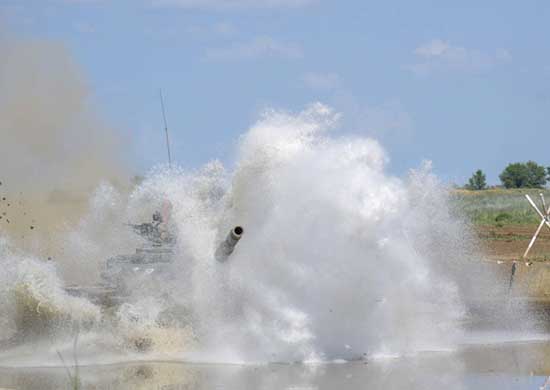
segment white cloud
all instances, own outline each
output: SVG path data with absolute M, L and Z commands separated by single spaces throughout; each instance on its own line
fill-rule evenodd
M 218 61 L 245 60 L 267 57 L 277 57 L 294 59 L 303 57 L 302 49 L 296 44 L 280 42 L 268 36 L 261 36 L 247 42 L 235 43 L 226 47 L 212 48 L 206 49 L 205 57 L 207 60 Z
M 340 76 L 336 73 L 323 73 L 309 72 L 304 75 L 303 79 L 306 85 L 312 89 L 323 90 L 330 90 L 338 88 L 341 84 Z
M 426 75 L 435 71 L 449 69 L 478 72 L 488 70 L 500 63 L 510 61 L 512 57 L 509 51 L 505 49 L 499 49 L 489 52 L 485 52 L 478 50 L 453 45 L 446 41 L 436 39 L 421 45 L 413 51 L 419 61 L 405 67 L 419 75 Z
M 466 49 L 460 48 L 453 48 L 446 42 L 436 39 L 426 44 L 422 45 L 415 49 L 415 54 L 420 56 L 427 57 L 434 57 L 443 56 L 447 53 L 454 51 L 462 51 Z
M 152 4 L 158 6 L 175 6 L 183 8 L 195 8 L 208 9 L 212 8 L 216 9 L 239 8 L 294 8 L 306 6 L 314 3 L 318 0 L 151 0 Z

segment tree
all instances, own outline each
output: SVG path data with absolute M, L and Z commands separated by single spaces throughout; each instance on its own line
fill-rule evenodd
M 542 188 L 546 183 L 546 169 L 531 160 L 526 163 L 513 163 L 508 165 L 499 176 L 502 183 L 506 188 Z
M 528 161 L 526 164 L 528 175 L 528 181 L 529 187 L 536 188 L 541 188 L 545 186 L 547 181 L 546 176 L 546 168 L 532 161 Z
M 481 170 L 477 170 L 472 176 L 469 180 L 468 184 L 466 186 L 467 189 L 474 190 L 481 190 L 486 189 L 486 176 Z

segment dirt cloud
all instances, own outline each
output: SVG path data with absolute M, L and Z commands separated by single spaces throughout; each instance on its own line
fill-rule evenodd
M 88 195 L 102 180 L 122 184 L 128 179 L 128 147 L 120 134 L 107 126 L 92 109 L 90 102 L 91 93 L 82 71 L 64 45 L 54 41 L 12 39 L 0 35 L 0 133 L 0 233 L 6 232 L 18 240 L 30 243 L 31 238 L 47 235 L 69 221 L 75 221 L 86 208 Z

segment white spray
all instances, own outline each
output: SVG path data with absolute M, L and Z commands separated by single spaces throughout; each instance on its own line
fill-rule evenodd
M 125 202 L 115 190 L 102 189 L 96 192 L 90 215 L 71 236 L 65 238 L 75 254 L 72 267 L 78 269 L 77 243 L 87 243 L 86 267 L 95 262 L 99 269 L 106 257 L 132 245 L 131 236 L 119 233 L 123 222 L 134 221 L 151 214 L 164 201 L 169 201 L 172 207 L 170 223 L 177 234 L 176 255 L 168 275 L 158 275 L 139 282 L 127 302 L 118 308 L 118 324 L 128 331 L 133 322 L 123 321 L 126 312 L 160 326 L 159 318 L 170 312 L 191 329 L 194 342 L 182 346 L 175 357 L 188 360 L 236 362 L 309 361 L 362 358 L 378 354 L 398 354 L 452 347 L 461 333 L 459 323 L 465 313 L 461 300 L 463 282 L 456 263 L 469 255 L 470 239 L 463 226 L 452 219 L 446 201 L 446 193 L 425 165 L 402 180 L 387 174 L 385 168 L 388 158 L 379 144 L 371 139 L 331 135 L 339 117 L 322 104 L 315 104 L 296 115 L 276 111 L 268 112 L 241 138 L 235 171 L 229 174 L 219 162 L 211 162 L 198 172 L 190 173 L 175 169 L 153 171 Z M 228 262 L 218 263 L 214 255 L 217 245 L 236 224 L 244 227 L 244 235 Z M 94 241 L 93 231 L 113 232 L 106 246 Z

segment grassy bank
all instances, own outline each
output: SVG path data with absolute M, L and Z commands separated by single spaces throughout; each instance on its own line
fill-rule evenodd
M 492 189 L 480 191 L 460 190 L 453 191 L 452 196 L 453 202 L 458 212 L 464 213 L 475 225 L 490 225 L 499 227 L 507 225 L 516 225 L 537 224 L 540 222 L 540 218 L 534 211 L 525 198 L 525 194 L 529 194 L 538 206 L 542 209 L 539 194 L 543 193 L 547 201 L 550 205 L 550 190 L 526 189 Z

